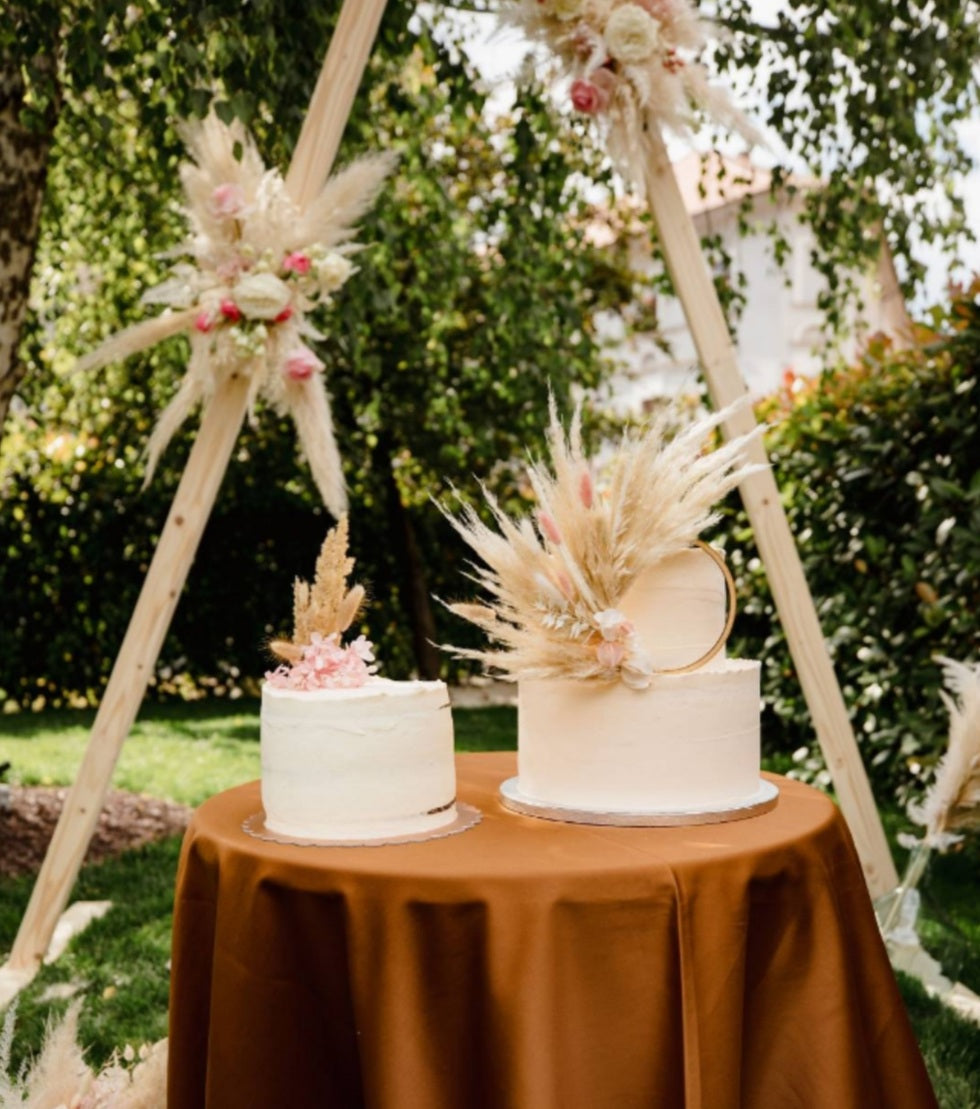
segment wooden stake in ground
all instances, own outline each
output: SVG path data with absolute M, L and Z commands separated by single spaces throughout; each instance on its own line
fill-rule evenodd
M 79 773 L 68 795 L 7 964 L 0 968 L 0 976 L 23 986 L 35 975 L 72 888 L 99 816 L 122 745 L 132 727 L 245 416 L 248 383 L 243 375 L 232 373 L 220 384 L 204 413 L 201 425 L 96 717 Z M 345 0 L 286 179 L 287 189 L 301 210 L 317 195 L 329 175 L 387 0 Z
M 742 480 L 740 489 L 820 744 L 840 805 L 853 837 L 872 897 L 878 897 L 897 887 L 898 878 L 796 547 L 764 447 L 757 438 L 749 450 L 751 460 L 766 467 Z M 645 192 L 657 225 L 661 247 L 676 292 L 682 304 L 714 405 L 721 409 L 742 396 L 748 390 L 739 370 L 733 343 L 693 223 L 687 211 L 656 121 L 649 119 L 645 133 Z M 746 433 L 754 424 L 752 413 L 744 407 L 723 426 L 727 439 Z

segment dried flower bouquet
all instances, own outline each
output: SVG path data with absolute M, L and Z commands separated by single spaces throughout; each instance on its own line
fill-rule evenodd
M 511 520 L 488 491 L 484 491 L 498 530 L 484 524 L 473 509 L 465 506 L 458 515 L 442 510 L 485 565 L 475 567 L 473 578 L 489 594 L 486 603 L 453 603 L 449 610 L 482 628 L 494 646 L 489 650 L 454 649 L 460 657 L 473 658 L 510 680 L 552 678 L 621 681 L 635 688 L 647 688 L 655 671 L 633 627 L 617 606 L 638 576 L 667 557 L 692 545 L 715 517 L 713 506 L 755 468 L 745 461 L 745 447 L 760 429 L 709 452 L 702 449 L 716 427 L 731 414 L 731 408 L 701 419 L 671 436 L 676 413 L 664 412 L 641 438 L 625 438 L 602 475 L 582 450 L 579 409 L 566 436 L 552 400 L 549 436 L 551 468 L 540 462 L 530 465 L 529 476 L 539 505 L 534 519 Z
M 354 225 L 370 207 L 394 160 L 386 154 L 363 158 L 330 179 L 315 200 L 302 212 L 295 205 L 278 170 L 266 168 L 253 142 L 237 121 L 227 126 L 213 114 L 183 130 L 191 158 L 180 170 L 190 237 L 171 253 L 178 258 L 167 281 L 143 295 L 144 303 L 166 305 L 166 312 L 111 337 L 78 365 L 90 370 L 141 351 L 174 334 L 185 333 L 191 342 L 190 358 L 184 380 L 156 424 L 147 447 L 149 481 L 163 449 L 187 417 L 232 372 L 248 377 L 250 412 L 259 396 L 293 418 L 307 460 L 327 508 L 338 518 L 346 508 L 346 495 L 327 393 L 322 378 L 324 365 L 307 343 L 322 337 L 308 316 L 319 305 L 327 305 L 356 269 L 350 258 L 360 247 L 352 241 Z

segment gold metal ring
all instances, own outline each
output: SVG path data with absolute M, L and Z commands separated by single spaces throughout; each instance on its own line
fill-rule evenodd
M 715 563 L 722 573 L 725 581 L 727 596 L 727 615 L 723 629 L 714 644 L 696 661 L 681 667 L 655 670 L 654 673 L 667 675 L 688 673 L 701 668 L 722 650 L 731 632 L 735 618 L 737 597 L 735 582 L 722 554 L 701 540 L 696 540 L 696 546 L 702 549 Z

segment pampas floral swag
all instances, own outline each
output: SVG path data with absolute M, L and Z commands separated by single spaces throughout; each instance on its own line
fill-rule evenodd
M 601 475 L 582 451 L 579 409 L 566 436 L 552 399 L 549 438 L 552 467 L 532 463 L 528 473 L 538 504 L 535 518 L 516 521 L 506 515 L 490 492 L 483 489 L 498 530 L 486 526 L 468 505 L 456 516 L 443 509 L 449 521 L 485 564 L 472 575 L 489 596 L 485 603 L 453 603 L 449 610 L 483 629 L 494 648 L 485 651 L 451 647 L 459 656 L 474 659 L 511 680 L 558 678 L 614 682 L 642 690 L 650 685 L 655 672 L 631 623 L 617 607 L 639 574 L 695 543 L 700 532 L 716 518 L 714 505 L 757 467 L 745 460 L 746 445 L 761 433 L 761 426 L 709 452 L 703 449 L 713 432 L 743 401 L 696 421 L 672 435 L 679 413 L 667 409 L 640 438 L 626 438 Z
M 574 109 L 599 121 L 606 129 L 610 154 L 635 177 L 642 154 L 643 132 L 648 118 L 684 135 L 692 126 L 692 107 L 697 108 L 722 125 L 740 133 L 752 145 L 762 139 L 723 90 L 709 83 L 706 69 L 696 58 L 707 43 L 709 25 L 699 17 L 687 0 L 513 0 L 502 11 L 503 21 L 520 26 L 530 39 L 544 43 L 553 53 L 570 81 L 569 96 Z
M 212 114 L 199 123 L 185 125 L 183 132 L 191 158 L 180 170 L 190 237 L 172 253 L 179 258 L 166 282 L 144 294 L 144 303 L 166 305 L 164 313 L 120 332 L 78 363 L 82 370 L 94 369 L 149 348 L 173 334 L 184 333 L 190 338 L 190 358 L 184 379 L 154 428 L 147 446 L 147 482 L 151 478 L 162 451 L 189 414 L 231 373 L 243 373 L 249 379 L 249 413 L 260 395 L 277 410 L 291 415 L 315 481 L 327 508 L 338 518 L 346 509 L 346 494 L 321 361 L 307 343 L 322 337 L 307 317 L 315 307 L 326 305 L 355 270 L 350 257 L 360 248 L 352 241 L 354 224 L 367 212 L 394 160 L 389 154 L 364 157 L 330 179 L 304 212 L 294 205 L 279 170 L 266 168 L 254 144 L 237 121 L 228 126 Z

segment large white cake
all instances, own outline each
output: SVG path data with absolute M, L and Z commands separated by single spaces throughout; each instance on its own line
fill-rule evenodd
M 308 690 L 276 688 L 267 681 L 262 688 L 261 727 L 261 787 L 266 829 L 275 834 L 298 839 L 367 842 L 436 831 L 456 821 L 453 728 L 447 687 L 440 681 L 401 682 L 373 677 L 362 687 Z
M 759 662 L 728 660 L 722 653 L 687 674 L 654 673 L 648 689 L 634 689 L 623 683 L 556 679 L 519 682 L 517 789 L 521 800 L 547 806 L 600 813 L 722 814 L 746 809 L 769 792 L 760 780 Z M 657 671 L 685 667 L 708 653 L 725 626 L 725 581 L 719 568 L 702 550 L 694 549 L 673 556 L 641 575 L 619 604 L 619 610 L 634 624 L 637 639 Z

